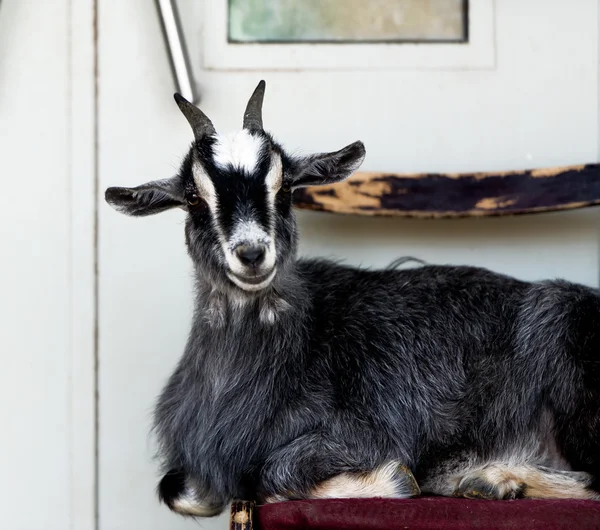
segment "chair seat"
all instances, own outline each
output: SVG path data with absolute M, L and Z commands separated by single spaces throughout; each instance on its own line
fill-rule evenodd
M 555 530 L 562 529 L 600 529 L 600 501 L 578 500 L 524 500 L 502 501 L 471 500 L 437 497 L 424 497 L 416 499 L 355 499 L 296 501 L 259 506 L 256 510 L 256 520 L 259 530 L 287 530 L 304 529 L 327 530 L 366 530 L 371 529 L 386 530 L 399 529 L 422 530 L 458 530 L 475 528 L 488 530 L 499 529 Z

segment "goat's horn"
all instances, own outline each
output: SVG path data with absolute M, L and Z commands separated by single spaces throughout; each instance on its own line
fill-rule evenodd
M 178 106 L 192 128 L 196 141 L 207 135 L 212 135 L 216 133 L 215 129 L 211 121 L 201 110 L 191 103 L 178 93 L 174 93 L 174 98 Z
M 264 80 L 261 80 L 249 100 L 244 114 L 243 127 L 244 129 L 257 130 L 263 130 L 262 117 L 262 107 L 265 89 L 266 84 Z

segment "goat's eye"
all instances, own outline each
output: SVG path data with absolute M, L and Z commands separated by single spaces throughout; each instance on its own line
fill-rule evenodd
M 201 199 L 200 198 L 197 194 L 193 193 L 188 195 L 186 199 L 189 206 L 194 206 L 198 205 Z
M 289 193 L 291 190 L 291 188 L 289 184 L 282 184 L 281 188 L 280 188 L 282 192 L 287 193 Z

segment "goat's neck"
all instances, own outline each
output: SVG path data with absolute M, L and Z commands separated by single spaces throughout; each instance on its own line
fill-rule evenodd
M 227 281 L 211 281 L 200 274 L 198 280 L 200 299 L 200 310 L 204 312 L 206 319 L 210 325 L 217 328 L 225 326 L 229 319 L 241 314 L 248 318 L 255 318 L 265 325 L 275 324 L 280 318 L 293 311 L 302 310 L 307 301 L 304 284 L 293 265 L 287 267 L 285 271 L 278 273 L 270 286 L 258 292 L 247 292 L 231 284 Z

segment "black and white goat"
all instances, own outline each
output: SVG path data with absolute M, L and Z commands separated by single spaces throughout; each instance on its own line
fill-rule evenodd
M 320 260 L 296 260 L 297 232 L 292 206 L 294 188 L 342 181 L 360 166 L 366 152 L 360 141 L 335 152 L 292 158 L 263 129 L 261 113 L 265 84 L 261 82 L 248 102 L 241 132 L 222 137 L 201 111 L 179 95 L 174 96 L 196 137 L 176 177 L 131 188 L 108 188 L 105 199 L 122 213 L 140 217 L 176 207 L 187 210 L 186 242 L 195 267 L 197 297 L 191 332 L 182 358 L 159 399 L 155 413 L 155 428 L 166 473 L 159 486 L 160 497 L 171 509 L 184 514 L 207 516 L 217 514 L 235 497 L 266 502 L 291 499 L 343 497 L 409 497 L 422 491 L 436 494 L 499 499 L 520 497 L 600 499 L 600 292 L 563 281 L 528 283 L 475 267 L 425 266 L 407 270 L 368 271 Z

